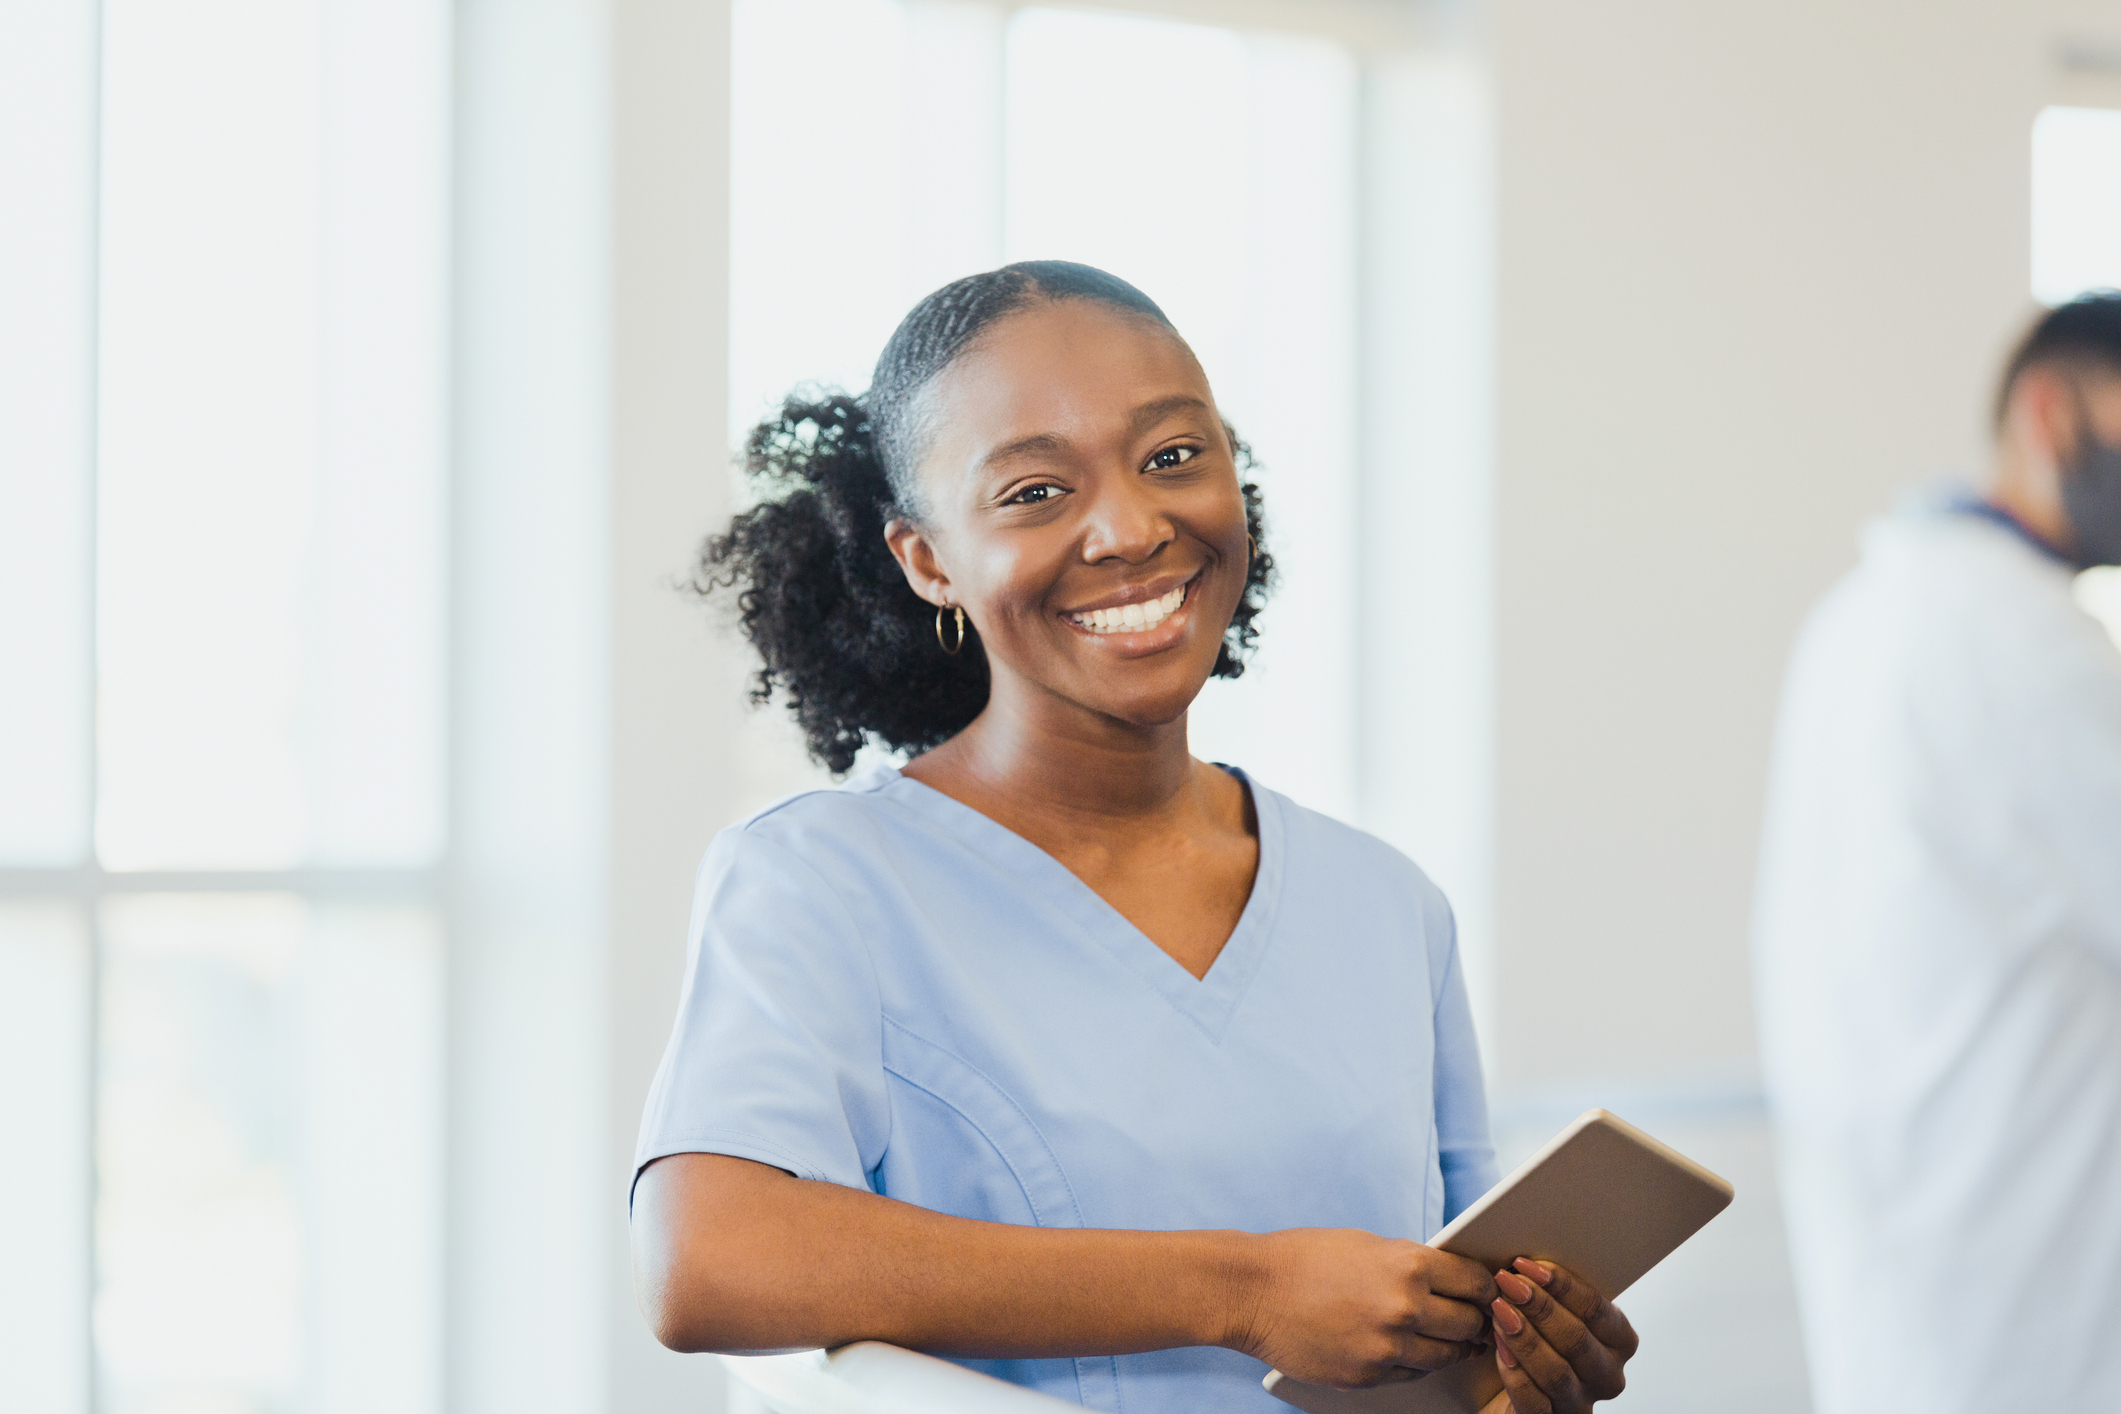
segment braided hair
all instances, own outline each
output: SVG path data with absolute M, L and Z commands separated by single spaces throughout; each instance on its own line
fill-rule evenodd
M 894 517 L 919 523 L 925 505 L 915 476 L 927 433 L 919 395 L 996 322 L 1041 300 L 1092 299 L 1176 333 L 1165 313 L 1139 289 L 1105 272 L 1071 262 L 1031 261 L 960 279 L 921 300 L 895 330 L 880 357 L 868 392 L 858 398 L 833 389 L 800 389 L 744 439 L 743 466 L 760 500 L 701 548 L 692 587 L 703 596 L 735 588 L 739 625 L 762 659 L 750 696 L 761 705 L 778 694 L 798 720 L 812 756 L 836 774 L 845 774 L 867 740 L 914 754 L 940 745 L 972 722 L 987 704 L 991 671 L 976 633 L 955 657 L 940 651 L 932 627 L 935 608 L 912 591 L 887 544 L 883 528 Z M 1242 477 L 1252 466 L 1249 450 L 1226 425 L 1241 476 L 1247 527 L 1256 545 L 1243 592 L 1218 654 L 1214 676 L 1238 678 L 1254 642 L 1274 563 L 1266 552 L 1258 486 Z

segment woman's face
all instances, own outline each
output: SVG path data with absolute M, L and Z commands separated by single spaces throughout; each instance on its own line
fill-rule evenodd
M 921 527 L 895 522 L 887 533 L 914 589 L 931 602 L 963 607 L 989 658 L 997 701 L 1020 694 L 1140 726 L 1179 720 L 1208 677 L 1244 587 L 1249 562 L 1245 510 L 1231 447 L 1199 363 L 1174 335 L 1152 322 L 1089 299 L 1041 302 L 998 323 L 925 391 L 923 413 L 931 431 L 918 474 L 927 507 Z

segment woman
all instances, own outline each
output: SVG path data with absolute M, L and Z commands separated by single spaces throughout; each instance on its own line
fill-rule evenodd
M 1624 1317 L 1564 1271 L 1529 1262 L 1498 1274 L 1418 1244 L 1496 1178 L 1449 906 L 1417 868 L 1388 847 L 1187 752 L 1186 712 L 1207 677 L 1238 675 L 1267 579 L 1257 495 L 1199 364 L 1155 303 L 1123 281 L 1080 265 L 1034 261 L 962 280 L 921 301 L 888 342 L 866 397 L 791 404 L 751 435 L 749 465 L 769 497 L 706 548 L 706 584 L 739 588 L 744 628 L 765 659 L 758 695 L 784 690 L 820 759 L 844 773 L 865 739 L 915 753 L 909 764 L 785 801 L 720 836 L 702 869 L 681 1012 L 644 1118 L 632 1222 L 645 1306 L 663 1343 L 682 1350 L 767 1350 L 873 1338 L 946 1355 L 1063 1398 L 1110 1411 L 1282 1409 L 1259 1385 L 1269 1364 L 1310 1381 L 1366 1385 L 1472 1357 L 1496 1359 L 1506 1387 L 1494 1410 L 1574 1410 L 1617 1393 L 1636 1340 Z

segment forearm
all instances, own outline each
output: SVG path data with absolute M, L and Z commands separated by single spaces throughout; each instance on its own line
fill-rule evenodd
M 941 1354 L 1004 1358 L 1105 1354 L 1232 1342 L 1245 1313 L 1262 1239 L 1235 1232 L 1146 1232 L 1039 1228 L 955 1218 L 836 1184 L 799 1180 L 766 1166 L 717 1155 L 678 1155 L 655 1164 L 642 1176 L 635 1198 L 635 1251 L 644 1307 L 664 1343 L 678 1349 L 731 1351 L 832 1345 L 871 1338 Z

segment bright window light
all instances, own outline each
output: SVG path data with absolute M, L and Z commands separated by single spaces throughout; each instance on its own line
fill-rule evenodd
M 279 868 L 308 864 L 423 866 L 439 853 L 442 816 L 443 272 L 446 268 L 445 99 L 421 103 L 424 50 L 392 40 L 419 27 L 428 4 L 206 0 L 179 8 L 144 0 L 110 0 L 104 11 L 98 598 L 99 855 L 106 868 Z
M 89 541 L 94 213 L 94 18 L 91 4 L 46 2 L 0 8 L 0 219 L 0 867 L 78 867 L 89 855 Z
M 1008 31 L 1006 252 L 1009 259 L 1066 258 L 1105 268 L 1143 288 L 1171 315 L 1213 375 L 1226 377 L 1243 352 L 1246 268 L 1251 223 L 1247 45 L 1233 31 L 1129 16 L 1035 9 L 1020 13 Z
M 61 1414 L 87 1414 L 89 1269 L 91 965 L 87 930 L 79 908 L 57 901 L 0 899 L 0 1133 L 6 1134 L 9 1159 L 0 1165 L 0 1251 L 8 1254 L 0 1274 L 0 1330 L 6 1330 L 6 1358 L 0 1362 L 0 1408 Z
M 2033 128 L 2032 285 L 2036 298 L 2049 305 L 2057 305 L 2091 289 L 2121 287 L 2121 111 L 2050 106 L 2039 115 Z
M 438 1383 L 440 1140 L 440 947 L 434 922 L 420 909 L 319 907 L 287 894 L 126 896 L 105 904 L 99 1060 L 96 1332 L 104 1411 L 242 1409 L 423 1411 L 434 1407 Z
M 767 414 L 797 384 L 817 382 L 857 392 L 866 387 L 874 360 L 907 304 L 899 273 L 905 234 L 905 145 L 902 134 L 905 8 L 892 0 L 740 0 L 734 7 L 731 295 L 731 426 L 742 432 Z
M 0 110 L 33 144 L 0 135 L 0 177 L 35 215 L 0 270 L 1 343 L 0 481 L 0 1134 L 40 1162 L 0 1168 L 1 1407 L 67 1414 L 430 1414 L 441 1406 L 443 953 L 437 874 L 443 842 L 450 6 L 443 0 L 69 0 L 0 17 Z

